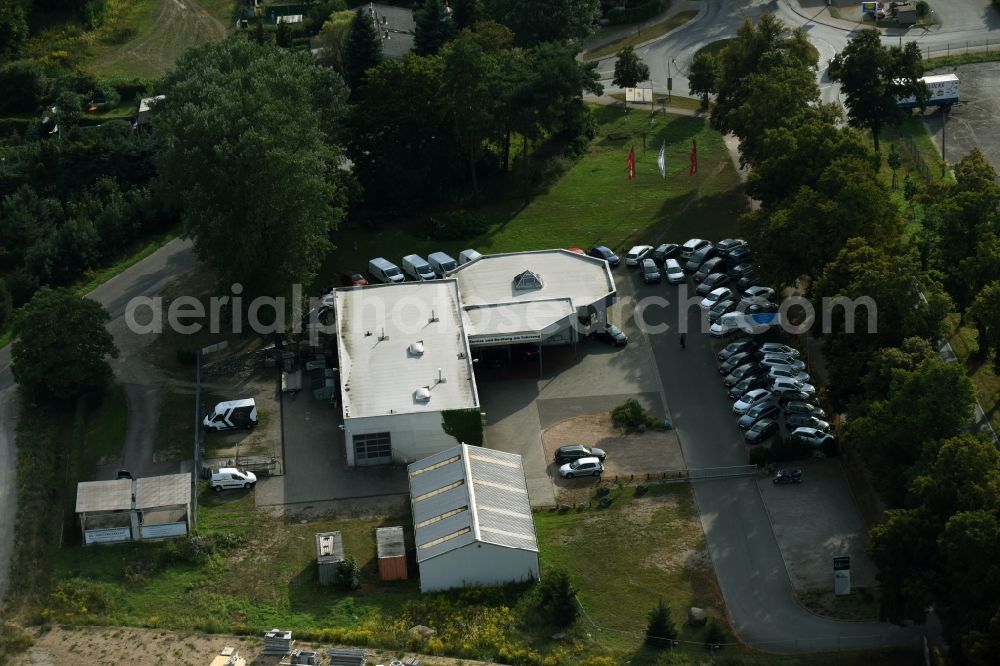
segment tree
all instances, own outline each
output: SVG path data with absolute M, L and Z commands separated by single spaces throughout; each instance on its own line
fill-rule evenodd
M 346 12 L 348 6 L 344 0 L 321 0 L 312 6 L 305 15 L 305 28 L 312 34 L 317 34 L 328 21 L 334 13 Z
M 979 353 L 984 357 L 992 352 L 994 366 L 1000 372 L 1000 281 L 995 281 L 986 286 L 978 295 L 970 308 L 969 313 L 977 328 L 978 333 Z
M 539 586 L 539 604 L 548 622 L 555 626 L 564 627 L 569 625 L 576 619 L 578 612 L 574 590 L 567 572 L 560 570 L 554 570 L 544 576 Z
M 275 41 L 276 46 L 283 48 L 289 48 L 292 44 L 292 37 L 290 27 L 288 23 L 282 21 L 278 24 L 276 32 Z
M 360 588 L 360 569 L 355 559 L 352 555 L 347 555 L 344 560 L 337 562 L 334 572 L 334 580 L 336 587 L 342 590 L 349 591 Z
M 923 20 L 928 16 L 929 12 L 929 4 L 924 0 L 918 0 L 915 4 L 915 12 L 918 19 Z
M 678 631 L 672 620 L 669 607 L 664 602 L 661 597 L 657 605 L 649 613 L 645 641 L 648 645 L 659 648 L 671 647 L 673 640 L 677 639 Z
M 71 400 L 91 390 L 105 387 L 111 379 L 112 373 L 106 357 L 116 358 L 118 354 L 111 335 L 104 326 L 111 318 L 99 303 L 76 295 L 68 289 L 53 289 L 43 286 L 15 316 L 12 329 L 15 339 L 12 350 L 13 377 L 23 387 L 41 397 L 59 400 Z
M 633 88 L 638 83 L 649 79 L 649 67 L 636 55 L 632 46 L 626 46 L 618 52 L 614 70 L 613 85 L 623 88 Z
M 344 75 L 345 67 L 347 40 L 354 14 L 348 10 L 331 14 L 320 30 L 317 38 L 317 42 L 320 50 L 317 57 L 319 62 L 324 66 L 331 67 Z
M 222 281 L 242 283 L 247 296 L 285 296 L 292 284 L 309 282 L 326 252 L 331 232 L 343 216 L 347 187 L 345 174 L 337 168 L 340 152 L 332 143 L 346 110 L 346 90 L 338 74 L 317 65 L 310 54 L 259 46 L 251 42 L 232 39 L 193 48 L 180 57 L 176 69 L 166 76 L 162 90 L 167 97 L 157 108 L 157 133 L 163 144 L 158 161 L 162 185 L 176 196 L 186 233 L 193 237 L 197 254 L 213 266 Z
M 702 106 L 707 108 L 709 103 L 709 96 L 717 92 L 717 84 L 720 74 L 720 67 L 714 55 L 706 51 L 701 51 L 696 54 L 691 63 L 688 79 L 690 93 L 702 96 Z
M 13 310 L 13 301 L 5 279 L 0 279 L 0 331 L 5 331 L 10 320 Z
M 444 69 L 443 74 L 442 100 L 447 114 L 452 118 L 456 135 L 461 143 L 467 162 L 473 195 L 478 197 L 479 189 L 476 167 L 483 143 L 495 126 L 494 108 L 496 96 L 493 85 L 497 64 L 493 57 L 485 53 L 475 41 L 463 38 L 451 43 L 442 53 Z
M 862 380 L 862 390 L 861 395 L 866 403 L 888 398 L 893 376 L 897 370 L 912 372 L 925 361 L 936 356 L 936 351 L 926 339 L 914 337 L 904 339 L 899 347 L 885 347 L 875 352 L 868 364 L 868 370 Z
M 847 101 L 849 123 L 856 127 L 866 128 L 871 131 L 875 151 L 879 152 L 879 135 L 883 126 L 899 124 L 908 112 L 898 106 L 897 99 L 914 96 L 921 108 L 930 95 L 921 78 L 923 74 L 921 51 L 916 42 L 911 41 L 902 48 L 894 46 L 884 47 L 878 30 L 861 30 L 830 63 L 829 71 L 831 79 L 840 82 Z
M 440 0 L 425 0 L 421 9 L 417 10 L 414 16 L 415 26 L 414 51 L 419 55 L 431 55 L 436 53 L 447 43 L 454 39 L 457 32 L 455 24 Z
M 480 10 L 478 0 L 455 0 L 452 4 L 452 18 L 456 27 L 460 30 L 467 28 L 471 28 L 479 19 Z
M 381 63 L 383 58 L 381 39 L 374 26 L 371 17 L 363 7 L 358 7 L 348 32 L 344 60 L 344 78 L 354 95 L 362 83 L 366 72 Z
M 266 31 L 263 20 L 258 20 L 254 32 L 254 41 L 259 45 L 263 46 L 269 44 L 271 41 L 272 37 L 269 32 Z
M 897 171 L 902 165 L 902 159 L 896 149 L 896 145 L 893 143 L 890 147 L 890 151 L 886 159 L 887 166 L 891 169 L 892 175 L 891 187 L 894 191 L 897 187 Z
M 508 26 L 514 32 L 518 46 L 532 46 L 545 42 L 564 42 L 572 40 L 580 40 L 590 35 L 599 15 L 599 0 L 549 0 L 542 2 L 535 0 L 481 0 L 481 13 L 484 18 L 489 18 Z
M 29 35 L 29 30 L 24 5 L 18 0 L 0 0 L 0 62 L 7 60 L 13 60 L 20 56 Z

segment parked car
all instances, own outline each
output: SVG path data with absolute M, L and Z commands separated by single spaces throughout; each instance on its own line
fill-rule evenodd
M 710 245 L 691 254 L 687 259 L 684 268 L 687 273 L 694 273 L 708 260 L 715 257 L 715 253 L 714 248 Z
M 734 401 L 740 400 L 747 392 L 757 389 L 767 388 L 770 382 L 766 376 L 758 374 L 747 377 L 741 380 L 731 387 L 728 392 L 729 398 Z
M 477 251 L 473 249 L 466 249 L 459 252 L 458 262 L 460 266 L 470 262 L 478 259 L 483 256 Z
M 728 270 L 729 274 L 735 279 L 740 279 L 750 277 L 754 272 L 754 266 L 746 262 L 733 264 Z
M 685 282 L 685 273 L 676 259 L 671 258 L 664 261 L 664 267 L 668 283 L 673 284 L 679 284 Z
M 368 268 L 369 274 L 378 281 L 384 283 L 400 283 L 405 281 L 405 275 L 396 265 L 380 256 L 369 261 Z
M 681 246 L 680 255 L 680 259 L 687 261 L 695 253 L 705 248 L 712 247 L 712 243 L 706 240 L 694 238 L 687 241 Z
M 773 391 L 798 391 L 810 396 L 815 395 L 816 390 L 813 385 L 792 379 L 784 378 L 772 379 L 771 387 Z
M 745 441 L 749 444 L 758 444 L 777 434 L 779 427 L 778 423 L 772 419 L 764 418 L 759 420 L 747 429 L 744 435 Z
M 763 283 L 760 277 L 751 274 L 749 275 L 745 275 L 737 280 L 736 286 L 738 290 L 743 291 L 751 287 L 762 285 Z M 730 274 L 736 277 L 731 270 Z
M 441 278 L 447 277 L 449 273 L 457 269 L 458 265 L 454 259 L 444 252 L 438 251 L 428 255 L 427 260 L 434 272 Z
M 580 476 L 600 476 L 604 469 L 603 463 L 596 457 L 585 457 L 563 465 L 559 469 L 560 476 L 570 479 Z
M 753 376 L 764 375 L 763 369 L 756 363 L 747 363 L 737 368 L 724 378 L 724 386 L 731 387 L 747 377 Z
M 555 462 L 561 464 L 573 461 L 582 458 L 594 457 L 603 462 L 606 457 L 606 452 L 599 448 L 588 447 L 581 444 L 573 444 L 563 446 L 558 448 L 555 454 Z
M 754 286 L 744 290 L 742 297 L 743 300 L 751 301 L 759 298 L 765 300 L 773 300 L 775 296 L 775 292 L 773 288 L 762 286 Z
M 256 426 L 258 422 L 258 416 L 254 398 L 229 401 L 217 403 L 212 412 L 205 416 L 202 423 L 204 429 L 208 431 L 221 431 L 242 428 L 250 429 Z
M 734 299 L 729 299 L 716 303 L 709 311 L 709 322 L 717 322 L 723 315 L 733 311 L 737 308 L 738 302 Z
M 719 351 L 717 357 L 719 361 L 724 361 L 732 355 L 741 352 L 751 350 L 756 350 L 757 346 L 756 342 L 749 338 L 745 338 L 728 344 L 723 349 Z
M 573 246 L 575 247 L 573 247 L 567 248 L 568 251 L 574 253 L 582 255 L 586 255 L 586 253 L 582 248 Z
M 210 485 L 213 491 L 218 492 L 227 489 L 249 489 L 256 485 L 257 479 L 254 473 L 247 471 L 243 471 L 230 467 L 212 470 Z
M 613 346 L 624 347 L 628 342 L 628 338 L 621 329 L 614 325 L 608 324 L 602 328 L 591 333 L 591 336 L 597 339 Z
M 405 274 L 417 281 L 426 281 L 433 280 L 437 278 L 436 274 L 429 263 L 417 254 L 411 254 L 402 258 L 402 268 Z
M 340 281 L 342 286 L 365 286 L 369 284 L 367 279 L 360 273 L 353 271 L 348 271 L 340 274 Z
M 766 354 L 762 356 L 761 365 L 768 367 L 777 367 L 788 368 L 798 370 L 803 370 L 806 364 L 800 360 L 777 354 Z
M 780 388 L 776 389 L 772 388 L 772 392 L 778 400 L 779 406 L 783 407 L 792 402 L 812 402 L 816 400 L 816 396 L 800 390 Z
M 120 469 L 117 471 L 116 478 L 118 480 L 126 479 L 128 480 L 132 480 L 133 476 L 129 470 L 125 469 Z
M 732 355 L 720 364 L 718 371 L 722 375 L 727 375 L 741 365 L 748 363 L 754 360 L 752 349 L 746 351 L 737 353 Z
M 644 282 L 648 284 L 653 283 L 659 283 L 662 279 L 662 275 L 658 266 L 654 260 L 650 258 L 646 258 L 642 260 L 641 265 L 642 278 Z
M 733 249 L 742 245 L 747 245 L 746 241 L 742 239 L 726 238 L 716 243 L 715 246 L 720 255 L 725 256 Z
M 733 412 L 740 415 L 744 414 L 752 407 L 758 404 L 766 403 L 772 401 L 772 395 L 769 390 L 761 388 L 752 390 L 747 393 L 739 400 L 734 403 L 733 408 Z
M 760 345 L 759 352 L 760 356 L 769 355 L 780 355 L 793 358 L 799 358 L 800 352 L 796 349 L 782 343 L 770 342 L 765 342 Z
M 762 418 L 766 418 L 773 419 L 780 415 L 780 409 L 776 403 L 769 401 L 760 404 L 754 405 L 739 419 L 737 424 L 740 429 L 746 430 Z
M 835 442 L 836 438 L 832 435 L 816 428 L 810 427 L 800 427 L 792 431 L 791 436 L 799 438 L 810 444 L 816 446 L 820 446 L 830 442 Z
M 741 330 L 739 325 L 723 316 L 717 321 L 711 324 L 709 331 L 710 337 L 723 338 L 736 333 Z
M 770 367 L 768 373 L 769 376 L 772 380 L 780 378 L 792 379 L 800 382 L 807 383 L 811 382 L 811 377 L 807 372 L 786 368 Z
M 788 429 L 793 431 L 798 428 L 812 428 L 826 432 L 830 432 L 830 424 L 812 415 L 794 414 L 785 417 L 785 424 Z
M 724 259 L 717 257 L 713 257 L 704 261 L 694 273 L 693 278 L 695 282 L 701 282 L 707 277 L 713 273 L 721 272 L 724 267 Z
M 749 302 L 743 301 L 740 305 L 740 311 L 748 315 L 763 313 L 773 313 L 779 311 L 779 306 L 775 303 L 761 299 L 755 299 Z
M 700 303 L 700 307 L 704 310 L 708 310 L 717 302 L 721 300 L 726 300 L 732 297 L 733 293 L 731 289 L 724 287 L 719 287 L 709 292 Z
M 740 245 L 729 250 L 726 255 L 727 259 L 734 264 L 744 263 L 749 259 L 752 253 L 748 244 L 744 243 L 743 245 Z
M 784 406 L 784 412 L 786 416 L 797 414 L 802 414 L 814 416 L 820 419 L 826 419 L 826 412 L 818 406 L 808 402 L 791 401 Z
M 730 276 L 724 273 L 712 273 L 706 277 L 696 289 L 696 293 L 699 295 L 706 295 L 710 292 L 729 283 L 731 280 Z
M 653 252 L 652 258 L 658 263 L 663 264 L 665 260 L 679 256 L 681 249 L 679 245 L 670 243 L 665 243 L 658 246 Z
M 653 247 L 649 245 L 639 245 L 631 248 L 626 255 L 625 260 L 625 264 L 628 266 L 638 266 L 643 259 L 653 250 Z
M 620 260 L 617 255 L 605 246 L 601 245 L 592 248 L 588 254 L 592 257 L 602 259 L 608 262 L 609 266 L 612 268 L 616 267 L 620 264 Z
M 798 484 L 802 482 L 802 474 L 800 469 L 795 469 L 789 472 L 785 470 L 779 470 L 772 480 L 774 485 L 794 484 Z

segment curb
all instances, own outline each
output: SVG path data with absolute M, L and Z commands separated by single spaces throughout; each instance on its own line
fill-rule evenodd
M 685 29 L 701 20 L 707 12 L 706 3 L 703 2 L 695 17 L 681 25 L 659 36 L 650 39 L 632 46 L 637 51 L 650 45 L 665 39 L 682 30 Z M 586 51 L 581 52 L 580 57 L 583 62 L 600 62 L 607 59 L 616 57 L 612 54 L 595 58 L 589 58 L 585 57 Z M 590 50 L 602 48 L 615 41 L 618 38 L 609 40 L 604 44 L 594 46 Z M 664 20 L 674 14 L 666 14 Z

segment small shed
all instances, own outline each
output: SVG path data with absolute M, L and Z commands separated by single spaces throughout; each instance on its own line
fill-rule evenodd
M 107 481 L 83 482 L 78 484 L 76 508 L 85 545 L 186 536 L 190 532 L 192 484 L 191 474 L 173 474 L 153 477 Z
M 127 479 L 105 481 L 83 482 L 78 484 L 76 507 L 85 544 L 123 542 L 133 539 L 131 517 L 133 500 L 132 493 L 133 480 Z
M 136 126 L 139 127 L 149 124 L 152 120 L 154 108 L 157 102 L 165 99 L 165 95 L 160 95 L 153 97 L 141 98 L 139 108 L 136 118 Z
M 340 532 L 329 532 L 315 534 L 316 542 L 318 577 L 320 585 L 330 585 L 333 581 L 338 563 L 344 560 L 344 553 L 342 537 Z
M 379 575 L 381 580 L 407 580 L 407 566 L 403 526 L 380 528 L 376 528 L 377 551 Z
M 140 539 L 153 539 L 186 536 L 190 530 L 192 483 L 190 474 L 174 474 L 135 479 L 135 508 L 139 515 L 141 529 Z

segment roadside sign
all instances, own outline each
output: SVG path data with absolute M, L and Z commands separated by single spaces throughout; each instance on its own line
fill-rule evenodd
M 835 571 L 850 571 L 850 556 L 838 556 L 833 558 Z
M 834 558 L 834 569 L 835 587 L 834 591 L 836 596 L 840 596 L 849 595 L 851 591 L 850 576 L 850 556 L 839 556 Z
M 626 102 L 643 103 L 651 103 L 653 100 L 652 88 L 625 88 Z

